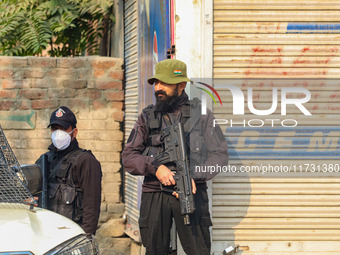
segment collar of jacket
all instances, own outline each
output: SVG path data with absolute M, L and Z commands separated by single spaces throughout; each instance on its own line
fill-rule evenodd
M 189 99 L 188 100 L 188 96 L 184 90 L 183 90 L 182 94 L 179 96 L 178 100 L 178 104 L 181 106 L 185 104 Z

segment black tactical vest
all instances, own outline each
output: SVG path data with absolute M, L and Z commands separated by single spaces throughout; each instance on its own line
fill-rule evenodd
M 189 100 L 182 106 L 181 111 L 181 120 L 185 134 L 186 146 L 189 163 L 191 169 L 196 165 L 204 163 L 207 157 L 207 151 L 204 145 L 204 142 L 202 126 L 200 121 L 201 113 L 200 101 L 196 98 L 192 99 L 194 100 Z M 161 140 L 162 132 L 162 119 L 163 117 L 160 112 L 155 111 L 154 105 L 149 105 L 147 108 L 143 109 L 143 115 L 146 120 L 149 135 L 146 143 L 146 147 L 142 155 L 155 157 L 157 155 L 162 151 L 162 147 L 163 145 Z
M 49 197 L 48 202 L 48 209 L 60 214 L 78 223 L 82 223 L 83 205 L 82 206 L 83 193 L 82 189 L 76 186 L 73 179 L 73 175 L 72 170 L 79 157 L 86 153 L 91 153 L 91 151 L 85 150 L 80 148 L 76 150 L 69 153 L 62 159 L 56 164 L 53 161 L 53 152 L 48 152 L 48 160 L 50 165 L 55 167 L 50 167 L 50 171 L 48 185 L 48 193 Z

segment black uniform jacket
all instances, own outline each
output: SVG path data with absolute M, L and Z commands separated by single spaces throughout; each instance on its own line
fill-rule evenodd
M 97 227 L 100 212 L 101 198 L 101 180 L 102 176 L 101 165 L 99 161 L 90 153 L 85 153 L 79 157 L 79 158 L 72 169 L 73 179 L 76 186 L 83 190 L 83 219 L 81 225 L 84 231 L 88 234 L 95 234 Z M 53 152 L 52 157 L 54 158 L 53 163 L 52 169 L 64 156 L 73 151 L 79 149 L 79 145 L 76 139 L 71 142 L 69 147 L 62 151 L 58 151 L 52 143 L 48 148 L 49 150 Z M 42 156 L 37 160 L 36 164 L 41 165 Z
M 145 150 L 149 133 L 147 122 L 145 115 L 142 112 L 139 116 L 122 153 L 122 162 L 126 171 L 134 175 L 141 175 L 145 176 L 143 186 L 143 192 L 151 192 L 160 191 L 160 183 L 155 175 L 158 166 L 159 166 L 158 162 L 155 162 L 154 157 L 142 155 Z M 200 116 L 199 124 L 201 131 L 201 135 L 202 143 L 206 150 L 205 161 L 200 164 L 199 169 L 208 169 L 204 167 L 220 165 L 221 167 L 227 165 L 228 161 L 227 142 L 219 126 L 213 124 L 214 117 L 211 111 L 208 109 L 207 114 Z M 216 172 L 212 173 L 195 171 L 195 166 L 190 165 L 191 173 L 197 187 L 206 187 L 205 181 L 212 179 L 217 174 Z M 173 123 L 181 119 L 181 108 L 188 100 L 188 95 L 184 92 L 180 95 L 178 107 L 173 113 L 167 113 Z M 198 139 L 190 139 L 190 150 L 195 149 L 195 144 Z M 163 117 L 162 128 L 167 127 Z

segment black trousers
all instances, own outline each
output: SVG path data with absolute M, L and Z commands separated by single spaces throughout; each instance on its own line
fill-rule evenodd
M 170 231 L 172 222 L 172 218 L 174 218 L 179 237 L 184 251 L 189 255 L 210 255 L 210 250 L 211 246 L 209 228 L 212 224 L 210 217 L 209 208 L 208 197 L 206 189 L 198 189 L 195 195 L 196 210 L 190 217 L 191 225 L 184 225 L 184 218 L 180 213 L 179 200 L 170 193 L 164 192 L 158 192 L 142 193 L 142 197 L 139 222 L 141 236 L 143 244 L 146 248 L 146 255 L 165 255 L 169 253 Z

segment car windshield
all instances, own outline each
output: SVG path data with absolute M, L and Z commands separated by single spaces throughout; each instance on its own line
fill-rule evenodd
M 10 146 L 0 124 L 0 202 L 1 206 L 10 203 L 14 203 L 33 204 L 35 201 L 33 197 L 26 187 L 27 182 L 26 178 L 21 169 L 20 165 L 13 152 Z

